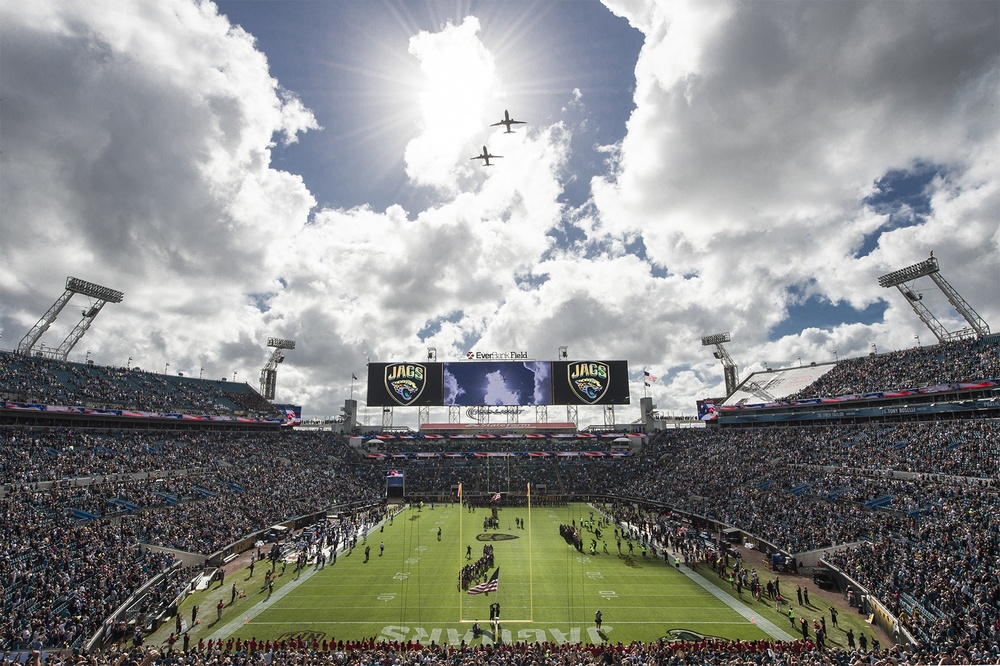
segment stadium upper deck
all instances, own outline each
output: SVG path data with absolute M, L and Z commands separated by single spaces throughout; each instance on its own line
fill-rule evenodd
M 154 373 L 135 369 L 66 362 L 0 351 L 0 398 L 17 403 L 32 403 L 52 406 L 81 407 L 159 413 L 185 413 L 199 415 L 234 415 L 283 419 L 281 412 L 262 398 L 250 385 Z

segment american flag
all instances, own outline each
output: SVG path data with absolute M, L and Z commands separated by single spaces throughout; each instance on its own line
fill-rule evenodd
M 498 491 L 492 495 L 491 500 L 493 502 L 499 501 L 501 499 L 501 495 Z
M 651 384 L 656 382 L 658 378 L 647 371 L 643 370 L 644 381 L 646 386 L 650 386 Z
M 490 579 L 469 589 L 468 594 L 473 595 L 487 593 L 493 591 L 497 591 L 499 582 L 498 578 L 499 574 L 499 566 L 490 578 Z

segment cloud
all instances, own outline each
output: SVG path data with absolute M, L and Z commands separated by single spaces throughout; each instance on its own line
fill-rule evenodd
M 495 107 L 500 87 L 493 56 L 477 37 L 481 25 L 475 17 L 467 17 L 458 26 L 448 23 L 441 31 L 434 33 L 422 31 L 410 39 L 409 53 L 419 60 L 421 74 L 425 80 L 419 95 L 419 118 L 420 134 L 407 144 L 405 155 L 407 176 L 416 184 L 433 186 L 455 194 L 458 174 L 469 171 L 468 148 L 483 132 L 490 109 Z
M 1 191 L 5 209 L 0 228 L 6 314 L 4 328 L 26 329 L 60 292 L 67 273 L 125 291 L 124 303 L 108 307 L 88 337 L 88 343 L 108 349 L 107 361 L 152 355 L 172 359 L 171 367 L 187 369 L 245 363 L 246 341 L 257 337 L 260 315 L 244 303 L 246 293 L 269 291 L 269 243 L 286 241 L 305 221 L 314 201 L 299 177 L 270 168 L 270 149 L 276 139 L 287 143 L 316 125 L 310 113 L 269 75 L 266 59 L 246 32 L 229 25 L 210 3 L 97 2 L 77 4 L 40 3 L 28 8 L 2 7 L 3 93 L 0 108 L 4 121 Z
M 930 248 L 942 253 L 942 268 L 960 277 L 961 289 L 996 317 L 997 246 L 981 240 L 996 237 L 996 162 L 998 125 L 993 102 L 998 71 L 997 7 L 983 4 L 922 3 L 904 8 L 877 3 L 695 3 L 609 2 L 605 3 L 646 35 L 636 70 L 636 105 L 611 175 L 593 180 L 598 233 L 620 238 L 639 235 L 649 260 L 675 275 L 689 276 L 678 286 L 715 310 L 701 309 L 695 316 L 715 328 L 737 330 L 754 345 L 765 342 L 769 329 L 784 318 L 791 288 L 801 288 L 823 298 L 862 307 L 884 297 L 892 310 L 908 308 L 875 284 L 879 274 L 923 259 Z M 890 171 L 928 163 L 940 166 L 946 176 L 931 185 L 931 213 L 915 226 L 892 230 L 862 202 L 876 181 Z M 910 337 L 920 323 L 908 311 L 899 321 L 900 333 L 885 331 L 895 345 Z M 877 235 L 877 249 L 865 258 L 852 256 L 869 234 Z M 671 297 L 659 314 L 664 320 L 680 313 Z
M 996 321 L 1000 234 L 998 230 L 997 5 L 986 3 L 757 3 L 607 1 L 607 5 L 645 35 L 634 73 L 634 110 L 617 143 L 587 140 L 590 122 L 533 120 L 511 136 L 489 127 L 509 90 L 475 16 L 411 35 L 409 50 L 423 77 L 411 108 L 412 136 L 393 161 L 427 204 L 318 208 L 305 176 L 274 168 L 272 153 L 321 130 L 311 111 L 273 77 L 255 39 L 203 2 L 109 2 L 0 5 L 0 113 L 3 117 L 0 240 L 1 325 L 9 341 L 28 329 L 73 275 L 126 291 L 125 302 L 107 308 L 85 339 L 99 363 L 124 363 L 129 356 L 145 366 L 254 381 L 267 356 L 264 342 L 270 334 L 298 341 L 280 370 L 278 400 L 303 403 L 308 414 L 333 415 L 353 388 L 362 399 L 363 362 L 420 358 L 434 345 L 441 360 L 460 358 L 470 349 L 524 349 L 537 359 L 554 359 L 558 346 L 568 345 L 571 358 L 624 358 L 663 377 L 649 391 L 661 411 L 692 413 L 695 399 L 721 393 L 722 369 L 699 343 L 701 334 L 732 330 L 734 356 L 745 371 L 774 360 L 821 360 L 865 353 L 873 340 L 883 348 L 910 346 L 921 325 L 895 292 L 877 287 L 877 275 L 922 260 L 932 248 L 948 278 L 988 320 Z M 859 310 L 884 298 L 889 304 L 882 321 L 836 325 L 772 339 L 771 333 L 802 302 L 846 303 Z M 927 209 L 890 211 L 866 202 L 886 174 L 930 169 L 934 175 L 915 196 Z M 586 71 L 546 62 L 565 87 L 559 107 L 598 114 Z M 590 200 L 575 208 L 564 195 L 584 164 L 598 168 Z M 469 160 L 484 145 L 504 158 L 488 170 Z M 581 410 L 581 424 L 601 421 L 600 410 Z M 346 148 L 332 162 L 352 168 Z

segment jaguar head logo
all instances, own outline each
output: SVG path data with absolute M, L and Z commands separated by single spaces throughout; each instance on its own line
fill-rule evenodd
M 387 364 L 385 371 L 385 386 L 390 396 L 400 405 L 407 406 L 414 404 L 422 393 L 426 384 L 426 367 L 420 364 L 410 363 Z
M 610 371 L 609 365 L 603 362 L 588 361 L 570 363 L 568 367 L 568 379 L 572 391 L 584 404 L 594 404 L 600 401 L 604 395 L 609 385 Z

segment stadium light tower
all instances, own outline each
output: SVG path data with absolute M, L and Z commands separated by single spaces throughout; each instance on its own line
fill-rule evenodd
M 990 334 L 990 327 L 948 282 L 940 275 L 938 262 L 931 251 L 929 258 L 921 262 L 879 277 L 878 281 L 880 286 L 887 288 L 895 286 L 903 295 L 914 311 L 940 342 L 962 339 L 972 337 L 984 337 Z M 944 327 L 922 302 L 923 295 L 913 291 L 910 285 L 919 278 L 925 276 L 930 277 L 958 313 L 968 322 L 969 326 L 958 331 L 948 332 Z
M 702 337 L 702 346 L 716 346 L 716 351 L 712 354 L 722 362 L 725 380 L 727 397 L 734 393 L 739 384 L 738 367 L 726 349 L 724 343 L 731 342 L 731 336 L 729 332 L 715 334 Z
M 263 397 L 268 400 L 273 400 L 275 396 L 276 378 L 276 373 L 277 365 L 285 360 L 281 350 L 290 350 L 295 348 L 295 342 L 291 340 L 287 340 L 279 338 L 272 337 L 268 338 L 267 347 L 275 348 L 265 366 L 261 371 L 260 380 L 260 392 Z
M 117 303 L 123 300 L 123 292 L 69 276 L 66 281 L 65 291 L 20 341 L 18 348 L 19 353 L 30 355 L 36 353 L 49 358 L 65 361 L 70 351 L 83 336 L 106 303 Z M 82 312 L 82 319 L 54 351 L 46 348 L 35 351 L 36 346 L 40 339 L 49 328 L 74 294 L 81 294 L 91 299 L 90 307 Z

